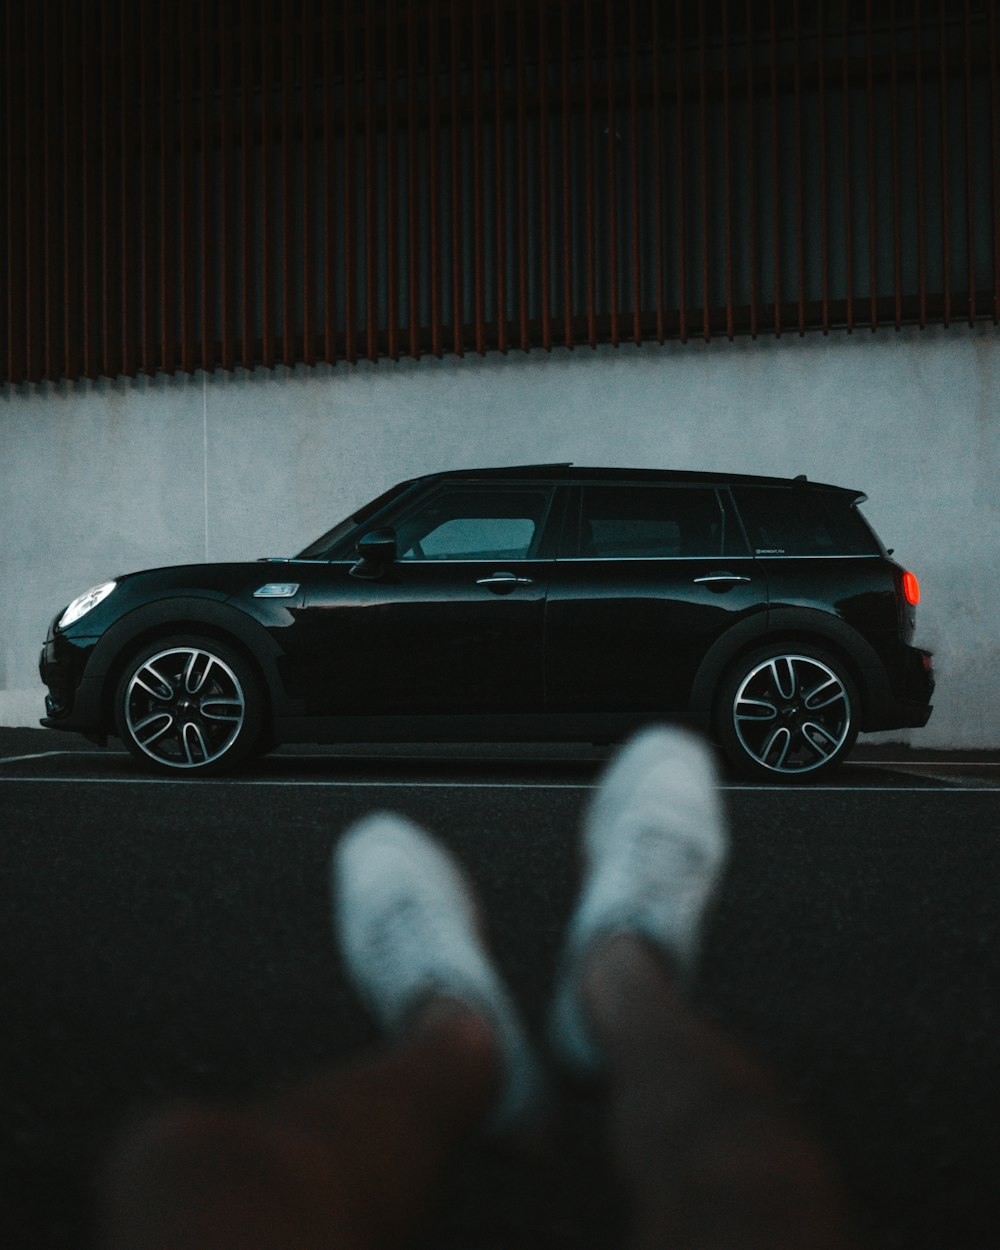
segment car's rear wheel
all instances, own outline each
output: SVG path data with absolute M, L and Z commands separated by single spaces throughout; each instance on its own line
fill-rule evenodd
M 131 753 L 147 765 L 162 773 L 194 775 L 217 774 L 234 768 L 251 756 L 264 734 L 264 702 L 259 681 L 250 664 L 233 649 L 213 639 L 183 636 L 159 639 L 129 658 L 117 687 L 115 712 L 117 731 Z
M 849 752 L 858 734 L 860 709 L 856 684 L 841 659 L 817 647 L 790 642 L 757 649 L 733 665 L 722 682 L 717 695 L 715 723 L 719 740 L 728 758 L 741 773 L 752 778 L 792 783 L 814 781 L 837 766 Z

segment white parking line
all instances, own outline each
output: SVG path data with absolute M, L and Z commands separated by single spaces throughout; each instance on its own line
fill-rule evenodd
M 93 756 L 105 754 L 99 751 L 78 751 L 58 750 L 8 757 L 0 757 L 0 765 L 5 764 L 45 758 L 75 755 L 80 756 Z
M 855 760 L 847 759 L 845 767 L 922 769 L 930 768 L 1000 768 L 1000 760 L 958 761 L 945 759 L 937 760 Z M 6 757 L 0 756 L 0 765 L 51 757 L 98 757 L 107 759 L 128 757 L 128 752 L 123 750 L 96 749 L 92 750 L 57 750 Z M 364 761 L 368 759 L 397 758 L 356 754 L 326 756 L 319 754 L 310 754 L 301 756 L 288 755 L 281 758 L 292 760 Z M 490 763 L 484 756 L 449 756 L 421 755 L 407 758 L 423 761 L 443 760 L 458 763 Z M 570 760 L 539 760 L 539 762 L 598 764 L 603 761 L 582 759 Z
M 194 785 L 198 787 L 218 786 L 239 787 L 392 789 L 527 789 L 588 791 L 596 788 L 596 783 L 405 781 L 386 781 L 247 779 L 193 779 L 187 782 L 183 777 L 159 778 L 32 777 L 13 775 L 0 778 L 0 782 L 56 784 L 92 784 L 96 785 L 167 786 Z M 759 793 L 769 792 L 803 796 L 834 793 L 940 793 L 961 795 L 1000 793 L 1000 786 L 826 786 L 790 787 L 786 785 L 752 785 L 732 784 L 719 787 L 724 791 Z
M 1000 786 L 978 786 L 965 784 L 961 785 L 947 786 L 825 786 L 813 785 L 791 787 L 787 785 L 735 785 L 719 787 L 724 790 L 759 792 L 769 792 L 806 795 L 820 793 L 942 793 L 962 795 L 975 794 L 1000 793 Z
M 1000 761 L 960 761 L 938 760 L 858 760 L 854 761 L 848 760 L 847 765 L 866 767 L 896 767 L 915 768 L 936 767 L 959 768 L 976 768 L 980 767 L 993 768 L 1000 767 Z
M 161 785 L 170 786 L 193 785 L 198 787 L 215 786 L 370 788 L 428 788 L 519 789 L 527 788 L 585 790 L 595 789 L 596 785 L 575 783 L 499 782 L 374 781 L 326 780 L 202 778 L 188 780 L 183 777 L 155 778 L 148 777 L 120 778 L 21 776 L 0 776 L 0 782 L 59 784 L 135 785 Z

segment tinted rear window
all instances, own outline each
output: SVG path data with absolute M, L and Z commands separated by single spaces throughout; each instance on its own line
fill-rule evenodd
M 584 558 L 667 558 L 721 556 L 723 552 L 725 517 L 714 489 L 659 487 L 631 484 L 588 486 L 582 488 L 579 545 L 579 555 Z
M 747 530 L 751 548 L 755 555 L 803 556 L 879 554 L 879 548 L 871 532 L 847 496 L 807 489 L 770 487 L 736 487 L 733 491 Z

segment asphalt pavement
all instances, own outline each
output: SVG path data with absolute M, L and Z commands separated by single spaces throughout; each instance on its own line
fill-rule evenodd
M 316 748 L 278 751 L 235 780 L 161 781 L 141 772 L 126 753 L 40 730 L 0 730 L 0 1243 L 9 1250 L 80 1250 L 94 1244 L 93 1174 L 111 1133 L 140 1107 L 183 1096 L 237 1095 L 269 1088 L 373 1044 L 375 1032 L 343 979 L 330 938 L 325 879 L 330 846 L 351 819 L 377 806 L 399 809 L 433 830 L 461 859 L 481 894 L 497 959 L 534 1028 L 541 1030 L 561 934 L 576 886 L 575 836 L 579 814 L 608 752 L 572 746 Z M 1000 754 L 926 752 L 862 747 L 828 786 L 782 788 L 725 781 L 733 849 L 693 990 L 702 1008 L 765 1057 L 835 1157 L 874 1250 L 976 1250 L 1000 1243 L 1000 948 L 997 897 L 1000 863 Z M 621 1213 L 602 1147 L 600 1105 L 572 1094 L 557 1154 L 543 1165 L 475 1149 L 457 1170 L 429 1244 L 473 1250 L 618 1245 Z

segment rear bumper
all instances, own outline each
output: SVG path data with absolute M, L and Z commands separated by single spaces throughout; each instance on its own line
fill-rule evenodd
M 926 726 L 932 711 L 931 699 L 936 685 L 932 653 L 915 647 L 905 646 L 900 649 L 888 671 L 889 687 L 883 698 L 875 701 L 869 712 L 864 729 L 869 731 Z

